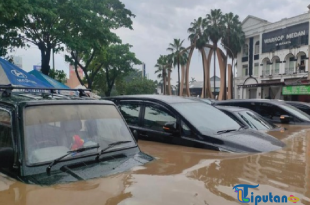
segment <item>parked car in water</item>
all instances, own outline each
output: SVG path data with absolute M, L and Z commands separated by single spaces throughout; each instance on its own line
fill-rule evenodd
M 310 124 L 310 116 L 306 113 L 288 104 L 284 101 L 280 100 L 258 99 L 243 99 L 241 100 L 233 100 L 217 101 L 213 103 L 213 105 L 234 106 L 247 108 L 254 111 L 262 116 L 266 119 L 276 124 L 280 124 L 282 123 L 287 124 L 287 123 L 295 125 Z
M 270 131 L 268 130 L 275 131 L 279 131 L 285 129 L 280 127 L 265 119 L 257 113 L 253 111 L 246 108 L 229 106 L 217 106 L 215 107 L 222 111 L 233 119 L 237 122 L 242 126 L 246 126 L 250 128 L 251 129 L 263 131 Z
M 133 133 L 139 138 L 194 147 L 233 152 L 263 152 L 278 149 L 284 146 L 284 143 L 267 134 L 253 130 L 244 128 L 231 118 L 221 111 L 214 107 L 203 102 L 186 98 L 174 96 L 148 95 L 134 95 L 130 96 L 120 96 L 106 98 L 116 103 Z
M 25 183 L 41 185 L 47 185 L 67 183 L 99 177 L 106 176 L 125 171 L 153 160 L 152 157 L 141 152 L 134 138 L 117 108 L 111 101 L 93 100 L 87 97 L 72 97 L 48 93 L 11 93 L 7 90 L 3 90 L 0 94 L 0 171 L 5 174 L 15 179 Z

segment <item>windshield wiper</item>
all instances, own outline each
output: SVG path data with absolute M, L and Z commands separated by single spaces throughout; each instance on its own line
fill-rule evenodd
M 228 133 L 228 132 L 237 131 L 236 129 L 229 129 L 231 130 L 227 129 L 229 130 L 222 130 L 217 132 L 217 134 Z
M 108 144 L 108 146 L 100 151 L 99 152 L 96 158 L 97 161 L 99 161 L 100 156 L 107 150 L 117 145 L 129 143 L 133 142 L 131 141 L 119 141 L 112 143 Z
M 54 166 L 56 164 L 62 159 L 73 153 L 79 153 L 93 149 L 99 148 L 100 147 L 98 143 L 97 145 L 88 147 L 84 147 L 74 150 L 69 151 L 64 155 L 56 159 L 51 163 L 49 165 L 46 169 L 46 172 L 49 173 L 50 173 L 50 171 L 53 165 Z

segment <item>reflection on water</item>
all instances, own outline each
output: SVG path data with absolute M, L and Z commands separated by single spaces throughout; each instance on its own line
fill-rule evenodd
M 299 204 L 310 204 L 310 130 L 290 129 L 289 131 L 273 134 L 288 145 L 282 149 L 268 153 L 256 154 L 235 154 L 219 152 L 147 141 L 138 141 L 142 151 L 155 157 L 154 161 L 145 165 L 124 173 L 108 177 L 73 183 L 48 187 L 33 186 L 14 181 L 0 174 L 0 204 L 106 204 L 110 205 L 117 204 L 204 204 L 214 205 L 223 204 L 240 204 L 232 187 L 238 184 L 259 184 L 258 188 L 254 189 L 255 194 L 267 194 L 271 192 L 275 195 L 288 195 L 293 194 L 300 198 Z

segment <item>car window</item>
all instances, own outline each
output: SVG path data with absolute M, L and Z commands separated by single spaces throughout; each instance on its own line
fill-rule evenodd
M 154 130 L 159 131 L 163 131 L 163 126 L 168 122 L 176 122 L 176 118 L 170 114 L 162 108 L 156 107 L 149 105 L 148 104 L 145 108 L 144 123 L 144 127 Z
M 241 127 L 237 122 L 218 109 L 212 106 L 205 103 L 199 102 L 194 102 L 192 103 L 176 103 L 172 105 L 182 116 L 190 122 L 192 126 L 195 126 L 197 130 L 203 134 L 208 135 L 213 135 L 225 130 L 237 130 Z
M 181 130 L 182 136 L 187 136 L 188 137 L 192 136 L 192 132 L 190 128 L 188 127 L 184 121 L 181 121 Z
M 51 161 L 65 154 L 69 151 L 78 149 L 84 147 L 90 147 L 98 145 L 103 149 L 108 146 L 108 144 L 119 141 L 133 141 L 125 145 L 121 145 L 117 148 L 124 147 L 131 147 L 135 145 L 133 138 L 124 121 L 114 105 L 89 105 L 45 105 L 26 107 L 24 111 L 24 124 L 25 154 L 27 165 L 47 162 Z M 94 149 L 79 154 L 75 154 L 67 157 L 78 157 L 87 154 L 96 154 L 99 150 Z
M 287 115 L 291 117 L 293 117 L 290 113 L 280 107 L 279 106 L 268 103 L 261 103 L 261 106 L 259 108 L 259 114 L 266 118 L 271 120 L 275 122 L 281 122 L 280 117 L 282 115 Z
M 265 130 L 272 129 L 276 127 L 275 125 L 268 122 L 260 116 L 255 113 L 251 111 L 242 111 L 238 112 L 238 114 L 247 124 L 250 128 L 260 130 Z
M 306 121 L 310 121 L 310 116 L 304 112 L 290 105 L 286 104 L 280 104 L 279 106 L 284 109 L 291 113 L 293 113 L 289 115 L 292 116 L 292 114 L 296 116 L 298 118 Z
M 9 112 L 2 110 L 0 110 L 0 147 L 12 147 L 12 143 L 11 126 L 11 116 Z
M 228 111 L 224 110 L 223 110 L 219 109 L 226 114 L 234 120 L 241 125 L 244 125 L 244 123 L 243 123 L 232 113 Z
M 127 123 L 127 124 L 135 126 L 139 125 L 139 120 L 140 108 L 141 108 L 139 104 L 135 103 L 127 102 L 121 102 L 119 108 L 120 106 L 120 111 L 125 119 Z
M 307 106 L 302 104 L 288 103 L 290 105 L 304 112 L 309 115 L 310 115 L 310 106 Z

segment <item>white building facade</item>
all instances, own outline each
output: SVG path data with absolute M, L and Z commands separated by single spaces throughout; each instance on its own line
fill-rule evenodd
M 308 73 L 310 65 L 309 58 L 309 31 L 310 13 L 306 13 L 290 18 L 282 19 L 281 21 L 273 23 L 267 21 L 253 16 L 248 16 L 242 23 L 243 31 L 245 32 L 246 40 L 244 47 L 237 57 L 237 76 L 235 79 L 235 98 L 239 99 L 260 98 L 295 100 L 305 101 L 310 100 L 310 86 Z

